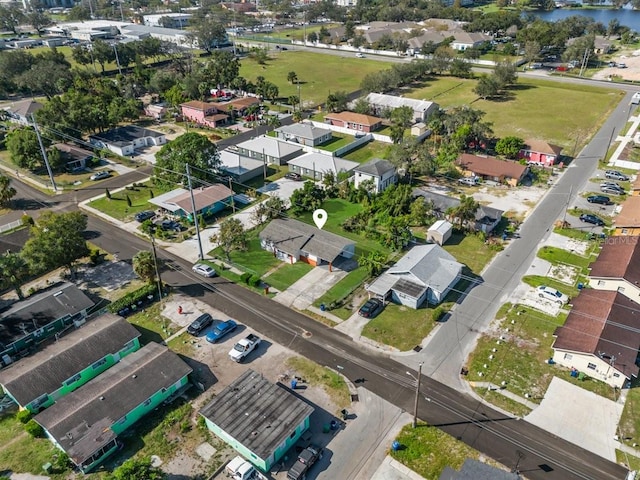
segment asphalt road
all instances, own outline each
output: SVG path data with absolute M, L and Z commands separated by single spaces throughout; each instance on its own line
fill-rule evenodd
M 414 368 L 423 363 L 423 370 L 428 376 L 458 389 L 464 388 L 459 372 L 461 366 L 473 350 L 478 337 L 494 318 L 500 306 L 510 300 L 510 296 L 531 264 L 541 243 L 547 238 L 556 220 L 563 217 L 567 207 L 573 207 L 577 196 L 593 175 L 600 159 L 604 156 L 610 141 L 625 124 L 628 116 L 631 93 L 627 94 L 594 137 L 551 188 L 520 228 L 521 238 L 512 241 L 510 245 L 496 257 L 482 275 L 482 283 L 476 286 L 456 307 L 447 322 L 439 328 L 425 348 L 415 355 L 395 357 L 400 361 Z

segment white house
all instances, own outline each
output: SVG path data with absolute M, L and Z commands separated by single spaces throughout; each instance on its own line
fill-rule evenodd
M 364 181 L 369 181 L 373 183 L 373 192 L 378 193 L 382 192 L 388 187 L 397 183 L 397 172 L 395 166 L 386 160 L 375 158 L 367 162 L 360 165 L 354 169 L 354 185 L 357 189 Z
M 289 141 L 296 142 L 302 145 L 309 146 L 316 146 L 326 142 L 332 139 L 332 130 L 317 127 L 310 123 L 305 122 L 283 126 L 274 130 L 278 138 Z
M 235 146 L 236 151 L 240 154 L 248 157 L 257 159 L 261 161 L 265 161 L 269 164 L 282 165 L 287 164 L 289 160 L 297 157 L 304 153 L 300 146 L 283 141 L 277 139 L 266 135 L 261 136 L 240 143 Z
M 329 172 L 333 173 L 336 177 L 340 173 L 345 172 L 350 173 L 360 165 L 356 162 L 329 155 L 317 153 L 308 153 L 288 161 L 289 170 L 304 176 L 309 177 L 315 180 L 322 180 L 325 174 Z
M 392 267 L 382 274 L 371 284 L 366 287 L 367 291 L 374 296 L 384 299 L 390 298 L 395 302 L 416 309 L 420 307 L 425 300 L 430 304 L 439 304 L 459 279 L 462 271 L 463 265 L 441 247 L 435 244 L 415 246 Z
M 389 109 L 393 109 L 405 106 L 412 108 L 415 122 L 424 122 L 434 113 L 439 109 L 439 105 L 434 102 L 423 100 L 419 100 L 408 98 L 383 94 L 371 93 L 366 98 L 366 100 L 373 110 L 374 115 L 380 117 L 384 117 L 383 112 Z
M 635 301 L 640 301 L 640 255 L 640 237 L 618 236 L 611 236 L 604 242 L 597 260 L 591 264 L 588 278 L 590 287 L 600 290 L 616 291 Z
M 583 289 L 577 297 L 572 300 L 573 307 L 563 326 L 557 328 L 554 334 L 556 338 L 552 347 L 554 351 L 553 358 L 557 364 L 582 372 L 591 377 L 604 382 L 614 387 L 622 388 L 628 380 L 637 377 L 639 368 L 636 363 L 638 349 L 640 348 L 640 331 L 637 327 L 637 320 L 633 314 L 640 309 L 640 305 L 619 292 L 588 289 Z
M 115 128 L 111 130 L 90 136 L 89 139 L 91 144 L 98 148 L 105 148 L 119 155 L 124 156 L 133 155 L 135 150 L 151 146 L 158 146 L 166 144 L 167 141 L 164 133 L 133 125 L 129 125 Z

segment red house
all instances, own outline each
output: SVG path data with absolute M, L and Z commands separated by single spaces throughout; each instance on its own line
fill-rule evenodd
M 379 128 L 382 124 L 382 119 L 369 115 L 355 113 L 353 112 L 346 111 L 338 113 L 332 113 L 325 116 L 325 123 L 336 126 L 347 128 L 361 132 L 372 132 Z
M 527 159 L 527 162 L 539 166 L 550 167 L 557 163 L 562 147 L 551 144 L 541 140 L 525 140 L 525 146 L 519 153 L 519 157 Z
M 221 113 L 219 110 L 219 104 L 197 101 L 193 100 L 180 105 L 182 114 L 185 119 L 211 128 L 215 128 L 224 125 L 228 122 L 229 116 L 225 113 Z

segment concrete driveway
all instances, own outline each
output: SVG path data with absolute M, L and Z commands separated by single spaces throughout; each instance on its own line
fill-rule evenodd
M 330 273 L 327 266 L 321 266 L 312 269 L 312 270 L 292 285 L 285 291 L 278 294 L 274 297 L 274 300 L 284 305 L 295 308 L 299 310 L 304 310 L 310 306 L 316 299 L 321 297 L 327 291 L 340 280 L 346 276 L 348 272 L 341 270 L 334 269 Z

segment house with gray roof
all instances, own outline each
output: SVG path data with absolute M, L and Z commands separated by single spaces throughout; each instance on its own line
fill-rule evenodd
M 22 125 L 31 125 L 32 121 L 31 116 L 35 114 L 39 110 L 43 108 L 43 104 L 34 100 L 27 99 L 16 102 L 5 108 L 9 121 L 15 123 Z
M 312 406 L 294 395 L 284 386 L 270 382 L 261 374 L 249 369 L 236 379 L 199 412 L 205 420 L 207 426 L 213 433 L 240 453 L 263 472 L 267 472 L 277 464 L 310 426 L 310 417 L 314 410 Z
M 70 283 L 59 283 L 44 291 L 33 295 L 25 299 L 14 303 L 0 314 L 0 365 L 6 366 L 35 348 L 40 343 L 51 337 L 72 325 L 78 326 L 85 322 L 88 311 L 95 303 L 77 287 Z
M 424 122 L 434 113 L 440 108 L 437 103 L 425 100 L 419 100 L 408 98 L 376 93 L 371 93 L 367 95 L 366 100 L 371 107 L 375 116 L 384 117 L 384 112 L 389 109 L 393 110 L 400 107 L 407 106 L 413 110 L 414 114 L 414 122 Z
M 46 435 L 54 445 L 64 451 L 81 472 L 88 473 L 118 449 L 118 436 L 148 413 L 180 392 L 188 384 L 188 376 L 192 370 L 180 357 L 164 346 L 151 342 L 123 359 L 100 375 L 34 417 L 35 421 L 43 427 Z
M 431 207 L 433 212 L 438 219 L 445 219 L 450 220 L 450 216 L 446 212 L 451 208 L 457 207 L 460 203 L 459 199 L 442 194 L 419 188 L 415 188 L 412 194 L 414 199 L 421 196 Z M 505 211 L 481 204 L 476 212 L 475 221 L 471 227 L 476 231 L 481 231 L 485 233 L 490 233 L 499 223 Z
M 353 257 L 355 250 L 355 243 L 348 239 L 297 220 L 288 219 L 273 219 L 259 234 L 262 248 L 275 254 L 277 258 L 292 264 L 299 260 L 315 266 L 326 264 L 331 268 L 336 261 Z
M 265 135 L 245 141 L 236 145 L 237 153 L 244 156 L 264 161 L 269 164 L 284 165 L 288 163 L 288 161 L 301 155 L 304 153 L 303 149 L 298 145 L 279 140 L 279 139 Z
M 244 183 L 256 177 L 264 175 L 266 169 L 266 165 L 262 160 L 251 158 L 236 152 L 228 150 L 224 150 L 220 152 L 220 161 L 219 170 L 225 175 L 232 177 L 235 182 Z
M 417 310 L 426 300 L 429 304 L 436 305 L 443 301 L 449 291 L 455 286 L 461 275 L 463 265 L 439 245 L 431 244 L 415 246 L 410 249 L 396 264 L 381 275 L 372 283 L 366 287 L 369 294 L 384 300 L 390 299 L 395 302 Z
M 338 174 L 345 172 L 350 174 L 355 168 L 360 165 L 356 162 L 352 161 L 330 155 L 318 153 L 307 153 L 288 162 L 289 167 L 289 171 L 294 172 L 306 177 L 316 180 L 322 180 L 329 171 L 337 178 Z
M 105 314 L 68 333 L 32 356 L 24 358 L 0 371 L 0 386 L 20 407 L 36 413 L 48 407 L 65 395 L 80 387 L 116 363 L 122 358 L 140 348 L 139 338 L 141 333 L 123 318 L 112 314 Z
M 373 184 L 373 192 L 378 193 L 382 192 L 388 187 L 397 183 L 398 178 L 395 166 L 388 161 L 379 158 L 375 158 L 367 162 L 358 166 L 354 170 L 354 185 L 357 189 L 363 182 L 368 181 Z
M 275 130 L 277 138 L 288 141 L 298 143 L 302 145 L 314 147 L 326 142 L 332 139 L 332 130 L 317 127 L 310 123 L 304 122 L 302 123 L 296 123 L 280 127 Z
M 167 141 L 164 133 L 134 125 L 126 125 L 89 136 L 89 140 L 92 145 L 98 148 L 105 148 L 119 155 L 124 156 L 133 155 L 135 150 L 151 146 L 160 146 L 166 144 Z

